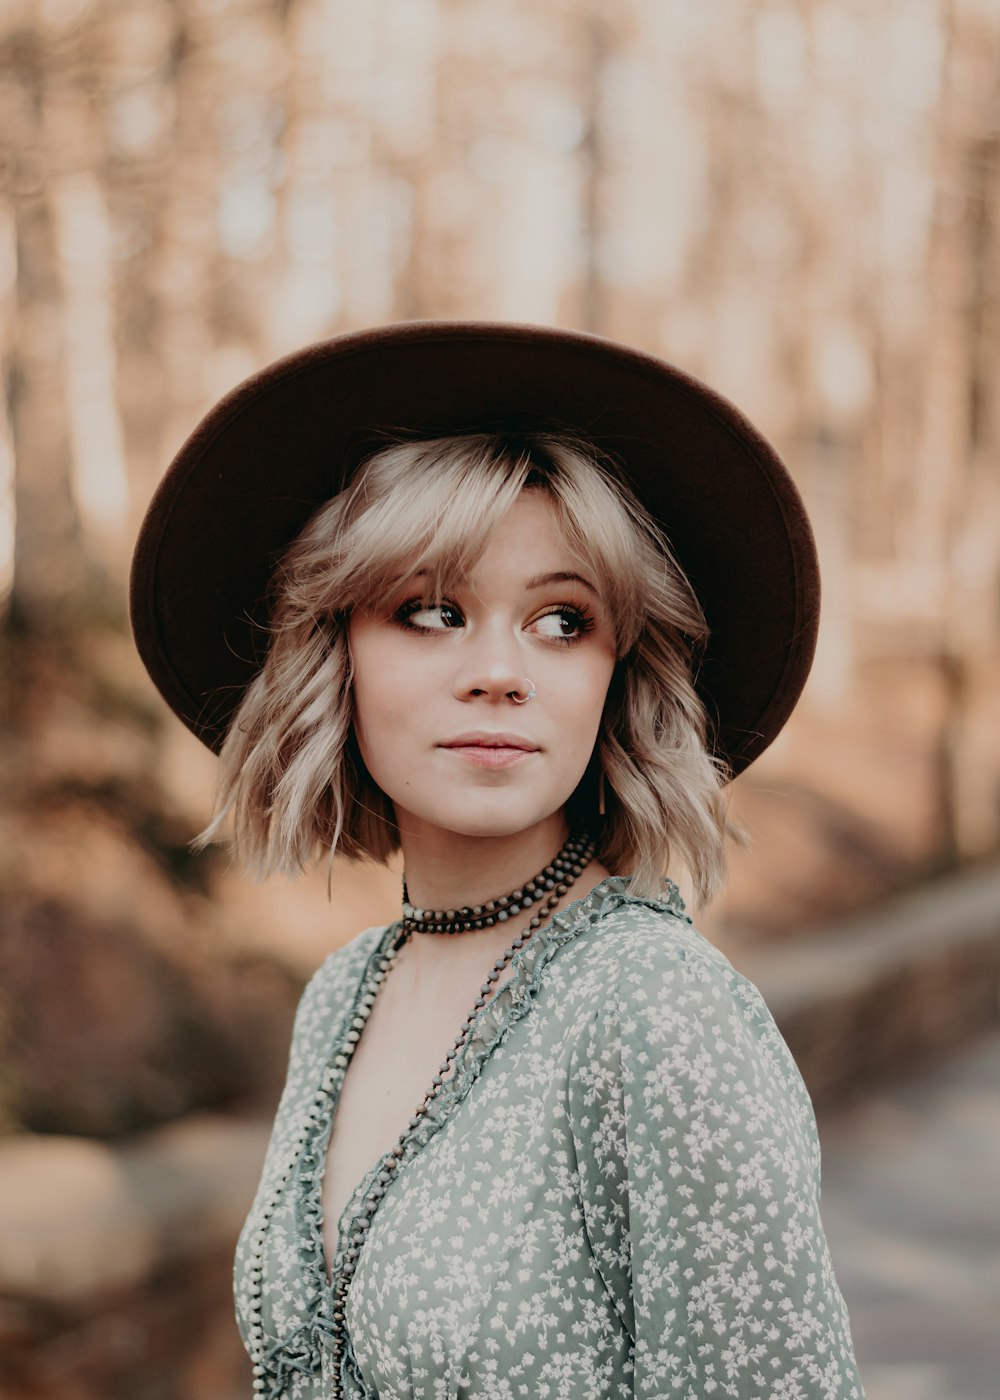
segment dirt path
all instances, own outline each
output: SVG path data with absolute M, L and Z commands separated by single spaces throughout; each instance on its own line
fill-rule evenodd
M 822 1121 L 823 1165 L 822 1213 L 841 1288 L 849 1308 L 858 1360 L 869 1400 L 998 1400 L 1000 1396 L 1000 1033 L 996 1031 L 952 1059 L 908 1083 L 880 1089 L 846 1111 Z

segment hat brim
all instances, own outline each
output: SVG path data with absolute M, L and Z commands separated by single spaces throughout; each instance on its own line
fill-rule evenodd
M 426 436 L 485 428 L 566 428 L 584 434 L 619 465 L 623 478 L 658 521 L 700 600 L 711 634 L 695 682 L 710 716 L 714 749 L 736 775 L 770 744 L 795 705 L 812 664 L 818 623 L 819 577 L 813 537 L 800 495 L 774 449 L 733 405 L 695 379 L 661 360 L 605 339 L 546 327 L 500 323 L 419 321 L 389 325 L 324 341 L 280 360 L 238 386 L 211 410 L 177 454 L 149 506 L 134 553 L 129 607 L 137 649 L 165 701 L 200 740 L 218 752 L 230 719 L 267 653 L 266 589 L 276 560 L 319 505 L 340 491 L 359 462 L 395 431 Z

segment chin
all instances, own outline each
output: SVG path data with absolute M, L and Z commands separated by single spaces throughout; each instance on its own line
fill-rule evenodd
M 486 838 L 494 837 L 498 838 L 516 835 L 537 824 L 531 819 L 478 818 L 455 824 L 447 828 L 454 831 L 456 835 L 469 837 Z
M 477 810 L 458 813 L 414 813 L 422 826 L 432 826 L 460 837 L 471 838 L 499 838 L 513 836 L 540 824 L 553 815 L 550 811 L 532 812 L 502 812 Z

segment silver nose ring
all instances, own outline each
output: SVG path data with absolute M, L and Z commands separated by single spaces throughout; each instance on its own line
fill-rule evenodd
M 508 692 L 515 703 L 521 705 L 535 698 L 537 693 L 534 687 L 534 683 L 530 680 L 526 678 L 527 692 L 523 697 L 519 697 L 518 693 L 515 691 Z

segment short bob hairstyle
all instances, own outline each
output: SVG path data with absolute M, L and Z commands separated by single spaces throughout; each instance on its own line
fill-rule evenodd
M 694 668 L 708 629 L 694 593 L 653 520 L 589 442 L 564 432 L 480 433 L 394 442 L 367 459 L 345 490 L 320 507 L 285 552 L 272 579 L 269 653 L 234 716 L 223 746 L 215 816 L 197 842 L 205 846 L 230 816 L 234 851 L 252 874 L 295 873 L 321 852 L 383 862 L 400 848 L 392 804 L 367 772 L 353 734 L 351 668 L 346 629 L 353 608 L 375 609 L 403 579 L 421 572 L 428 601 L 441 597 L 474 568 L 490 534 L 523 489 L 548 491 L 566 544 L 590 572 L 617 629 L 617 660 L 593 753 L 566 810 L 571 829 L 588 828 L 597 840 L 597 856 L 615 874 L 629 874 L 637 894 L 657 895 L 671 860 L 681 861 L 701 901 L 717 887 L 724 870 L 726 768 L 707 749 L 707 715 L 694 687 Z M 605 815 L 599 815 L 599 787 L 604 791 Z

